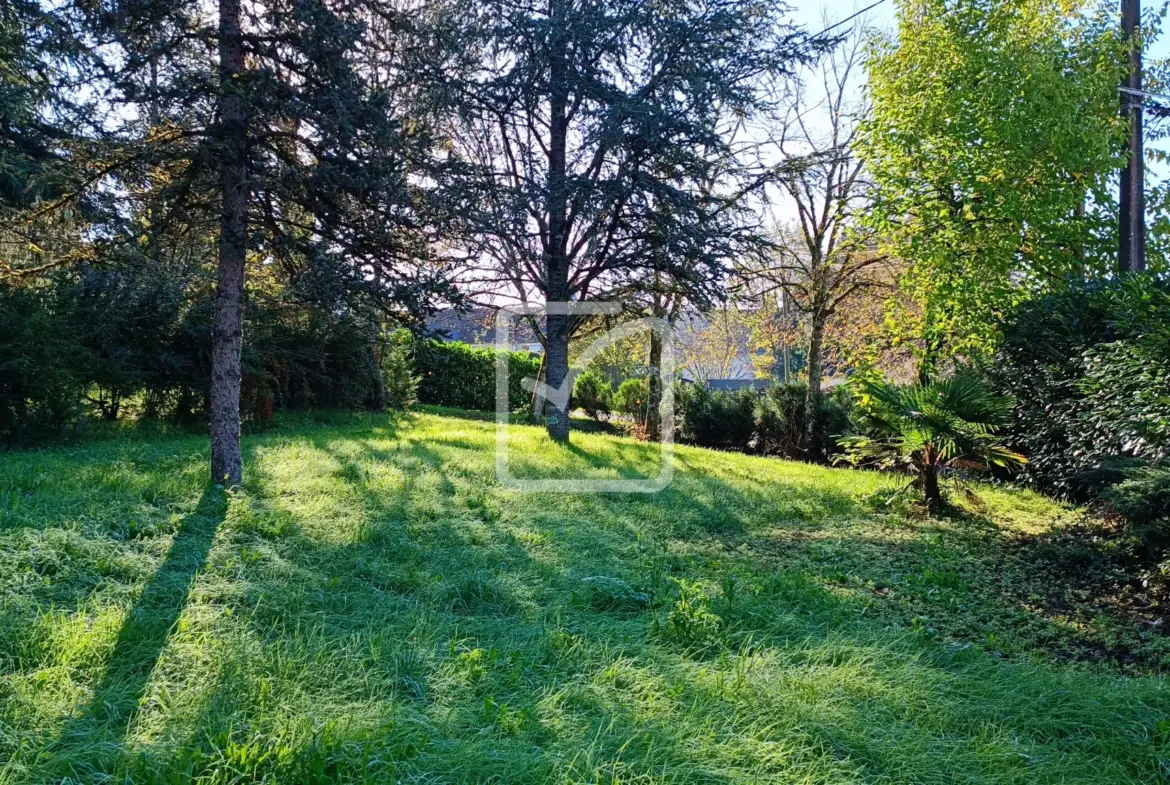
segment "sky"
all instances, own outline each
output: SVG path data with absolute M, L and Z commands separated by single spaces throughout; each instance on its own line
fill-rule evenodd
M 875 0 L 789 0 L 794 21 L 803 26 L 810 32 L 815 33 L 872 5 Z M 896 31 L 896 0 L 885 0 L 850 24 L 863 21 L 874 27 L 892 34 Z M 1157 59 L 1165 60 L 1170 59 L 1170 36 L 1164 30 L 1147 52 L 1147 62 Z M 1158 181 L 1170 178 L 1170 163 L 1147 162 L 1147 181 Z M 1143 12 L 1147 14 L 1161 7 L 1162 0 L 1146 0 L 1142 4 Z M 787 218 L 792 209 L 780 206 L 779 213 Z M 864 73 L 858 75 L 857 83 L 860 89 L 864 82 Z M 1105 0 L 1119 10 L 1119 0 Z M 1147 133 L 1147 149 L 1152 145 Z M 843 25 L 837 32 L 846 29 Z M 1147 117 L 1147 125 L 1151 120 Z
M 835 23 L 872 4 L 875 0 L 790 0 L 793 10 L 793 15 L 797 23 L 804 25 L 811 32 L 817 32 L 826 26 L 823 22 L 826 17 L 829 24 Z M 878 6 L 865 14 L 864 18 L 876 26 L 893 29 L 895 17 L 895 0 L 886 0 Z

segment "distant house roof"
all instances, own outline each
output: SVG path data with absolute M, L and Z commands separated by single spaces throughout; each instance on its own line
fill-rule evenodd
M 763 379 L 708 379 L 706 382 L 706 387 L 711 390 L 728 391 L 737 391 L 743 389 L 749 389 L 762 390 L 773 386 L 774 382 L 772 379 L 765 378 Z
M 496 341 L 496 330 L 497 310 L 488 308 L 474 308 L 467 311 L 461 312 L 451 309 L 438 312 L 428 320 L 426 326 L 427 332 L 445 340 L 457 341 L 473 345 L 494 345 Z M 513 317 L 509 332 L 509 341 L 513 348 L 523 347 L 539 351 L 540 341 L 530 324 L 522 319 Z

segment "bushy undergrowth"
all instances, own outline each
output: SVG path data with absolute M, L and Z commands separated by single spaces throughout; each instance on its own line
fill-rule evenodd
M 119 419 L 132 407 L 135 415 L 187 425 L 206 421 L 210 383 L 211 281 L 202 267 L 159 262 L 71 268 L 33 286 L 0 288 L 0 445 L 31 445 L 53 440 L 87 411 L 107 420 Z M 249 294 L 244 312 L 241 407 L 245 419 L 264 423 L 279 409 L 379 407 L 380 386 L 375 351 L 376 325 L 366 313 L 337 302 L 320 302 L 270 280 Z
M 1047 491 L 1083 501 L 1095 499 L 1110 506 L 1125 519 L 1111 550 L 1126 581 L 1142 584 L 1152 602 L 1170 606 L 1170 516 L 1165 509 L 1170 487 L 1170 309 L 1170 280 L 1149 274 L 1122 279 L 1079 286 L 1022 305 L 1005 321 L 1003 349 L 986 373 L 995 384 L 1018 399 L 1008 439 L 1030 459 L 1022 478 Z
M 1134 276 L 1123 280 L 1088 284 L 1025 303 L 1005 319 L 1003 348 L 986 372 L 995 385 L 1018 401 L 1008 440 L 1030 459 L 1023 478 L 1046 490 L 1083 497 L 1087 489 L 1078 486 L 1077 477 L 1101 462 L 1128 456 L 1156 462 L 1170 456 L 1170 314 L 1170 282 L 1153 276 Z
M 676 409 L 676 425 L 679 441 L 706 447 L 740 451 L 746 451 L 750 448 L 755 432 L 755 413 L 758 395 L 753 389 L 743 389 L 735 392 L 713 391 L 702 384 L 678 384 L 675 395 Z
M 602 419 L 609 414 L 613 405 L 614 390 L 608 379 L 599 371 L 590 369 L 580 374 L 575 380 L 573 392 L 573 406 L 583 409 L 587 415 L 596 420 Z
M 808 445 L 806 431 L 807 424 L 806 413 L 807 386 L 801 382 L 772 386 L 761 395 L 755 411 L 756 431 L 756 450 L 764 454 L 807 460 L 826 460 L 841 452 L 839 440 L 850 431 L 850 415 L 854 408 L 853 391 L 846 385 L 840 385 L 819 397 L 818 428 L 815 447 Z
M 645 377 L 636 377 L 623 380 L 616 390 L 613 396 L 613 409 L 632 418 L 640 424 L 645 423 L 649 397 L 649 379 Z
M 771 387 L 761 392 L 750 389 L 735 391 L 713 391 L 700 384 L 684 384 L 676 387 L 676 425 L 680 441 L 701 446 L 808 460 L 822 461 L 839 451 L 837 439 L 848 431 L 852 397 L 848 390 L 842 388 L 820 398 L 818 447 L 810 450 L 806 434 L 805 402 L 807 390 L 804 384 L 786 384 Z

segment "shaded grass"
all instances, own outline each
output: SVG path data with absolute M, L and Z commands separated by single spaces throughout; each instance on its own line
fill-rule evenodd
M 1072 521 L 1075 514 L 1032 494 L 986 489 L 982 508 L 951 519 L 922 520 L 876 503 L 891 482 L 879 475 L 679 447 L 674 482 L 660 494 L 554 496 L 505 492 L 494 483 L 494 424 L 428 413 L 400 422 L 373 416 L 301 415 L 247 441 L 247 482 L 232 494 L 204 492 L 205 449 L 202 437 L 147 441 L 128 435 L 75 448 L 0 456 L 0 782 L 413 782 L 502 783 L 1159 782 L 1170 776 L 1170 695 L 1160 673 L 1167 663 L 1165 638 L 1094 605 L 1037 561 L 1030 545 Z M 624 477 L 657 474 L 658 448 L 600 434 L 579 434 L 570 450 L 551 444 L 535 428 L 513 427 L 513 471 L 530 476 Z

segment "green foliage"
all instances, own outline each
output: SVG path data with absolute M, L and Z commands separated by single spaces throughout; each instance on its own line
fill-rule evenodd
M 497 353 L 491 349 L 473 347 L 464 343 L 433 340 L 415 341 L 413 348 L 416 372 L 420 378 L 419 399 L 423 403 L 483 411 L 495 411 L 497 399 Z M 524 378 L 536 379 L 540 371 L 540 359 L 526 352 L 508 352 L 506 357 L 508 365 L 508 403 L 510 412 L 519 412 L 530 404 L 530 393 L 521 385 Z
M 782 456 L 793 459 L 821 461 L 838 451 L 836 438 L 848 429 L 852 396 L 838 391 L 820 398 L 820 441 L 824 453 L 810 456 L 805 443 L 805 399 L 807 388 L 803 383 L 772 386 L 762 392 L 747 388 L 735 392 L 710 390 L 702 385 L 676 385 L 676 427 L 680 441 L 707 447 Z
M 575 380 L 573 394 L 573 403 L 584 410 L 593 419 L 598 420 L 609 414 L 614 396 L 614 390 L 608 379 L 599 371 L 590 369 L 580 374 Z
M 75 336 L 53 310 L 50 292 L 43 288 L 12 288 L 0 286 L 0 446 L 34 443 L 60 434 L 76 413 L 83 380 L 79 371 L 84 353 Z
M 613 408 L 617 411 L 632 417 L 640 424 L 645 423 L 649 396 L 649 378 L 644 377 L 625 379 L 618 387 L 613 397 Z
M 1003 345 L 985 372 L 995 388 L 1016 398 L 1018 403 L 1007 437 L 1012 445 L 1030 456 L 1023 478 L 1044 489 L 1083 498 L 1095 492 L 1086 483 L 1086 471 L 1114 458 L 1134 457 L 1157 461 L 1170 457 L 1170 338 L 1166 325 L 1170 323 L 1170 281 L 1144 274 L 1126 279 L 1082 285 L 1022 304 L 1002 321 Z
M 661 629 L 661 635 L 667 640 L 689 649 L 704 649 L 715 643 L 723 626 L 723 619 L 711 610 L 711 598 L 701 586 L 682 581 L 677 581 L 678 597 L 666 613 Z
M 1051 0 L 907 0 L 899 5 L 897 41 L 878 41 L 870 58 L 868 88 L 873 100 L 873 115 L 863 124 L 859 147 L 876 187 L 869 219 L 891 253 L 911 263 L 901 282 L 914 307 L 897 314 L 903 339 L 915 347 L 927 373 L 947 357 L 984 356 L 996 346 L 996 315 L 1038 290 L 1062 286 L 1066 278 L 1113 271 L 1115 254 L 1110 176 L 1119 169 L 1124 127 L 1118 113 L 1117 87 L 1126 62 L 1115 24 L 1108 15 L 1094 15 L 1088 3 Z
M 930 509 L 935 511 L 943 501 L 939 481 L 943 474 L 959 470 L 985 470 L 995 467 L 1008 469 L 1025 463 L 1024 457 L 1001 445 L 998 431 L 1009 422 L 1014 403 L 1012 398 L 989 392 L 981 381 L 969 373 L 958 373 L 950 377 L 925 384 L 905 385 L 874 381 L 861 382 L 858 389 L 864 403 L 859 407 L 858 425 L 860 433 L 842 439 L 849 461 L 912 474 Z
M 113 264 L 64 270 L 31 286 L 0 288 L 0 410 L 0 438 L 9 443 L 29 444 L 51 439 L 87 407 L 109 420 L 134 415 L 192 425 L 205 422 L 210 386 L 210 328 L 212 307 L 210 285 L 205 269 L 159 262 L 155 264 Z M 379 389 L 372 337 L 378 328 L 362 313 L 335 303 L 327 307 L 303 299 L 273 280 L 252 292 L 245 310 L 241 409 L 244 417 L 262 424 L 278 409 L 361 408 L 376 405 Z
M 703 384 L 681 384 L 676 387 L 676 425 L 680 441 L 707 447 L 740 451 L 748 451 L 751 447 L 756 426 L 755 417 L 758 396 L 754 390 L 746 388 L 733 392 L 708 390 Z
M 649 372 L 646 341 L 644 334 L 632 334 L 608 344 L 594 358 L 586 371 L 597 371 L 610 383 L 611 387 L 619 385 L 624 379 L 647 376 Z M 576 343 L 570 348 L 577 348 Z
M 1160 522 L 1165 528 L 1162 535 L 1170 539 L 1170 467 L 1160 466 L 1147 466 L 1124 471 L 1125 479 L 1105 491 L 1104 498 L 1129 521 L 1138 525 L 1145 526 Z
M 419 377 L 415 373 L 413 360 L 410 354 L 409 341 L 403 336 L 393 336 L 383 350 L 380 363 L 384 398 L 388 409 L 404 411 L 413 407 L 418 400 Z
M 792 383 L 773 386 L 762 393 L 757 400 L 754 414 L 756 430 L 755 449 L 762 453 L 796 459 L 822 460 L 838 452 L 836 440 L 848 430 L 850 410 L 853 404 L 852 394 L 844 387 L 840 385 L 829 394 L 820 396 L 817 425 L 819 432 L 817 441 L 821 446 L 822 454 L 809 456 L 806 444 L 806 418 L 805 414 L 807 385 L 803 383 Z
M 1081 417 L 1089 427 L 1089 437 L 1097 446 L 1112 445 L 1120 453 L 1156 460 L 1170 458 L 1170 279 L 1137 275 L 1128 277 L 1119 285 L 1106 287 L 1109 326 L 1118 340 L 1087 347 L 1084 353 L 1084 376 L 1078 385 L 1088 407 Z
M 1101 498 L 1125 518 L 1128 542 L 1124 543 L 1125 553 L 1131 563 L 1123 565 L 1130 571 L 1140 574 L 1145 587 L 1152 599 L 1163 607 L 1170 607 L 1170 465 L 1132 466 L 1123 469 L 1120 481 L 1110 485 L 1102 491 Z

